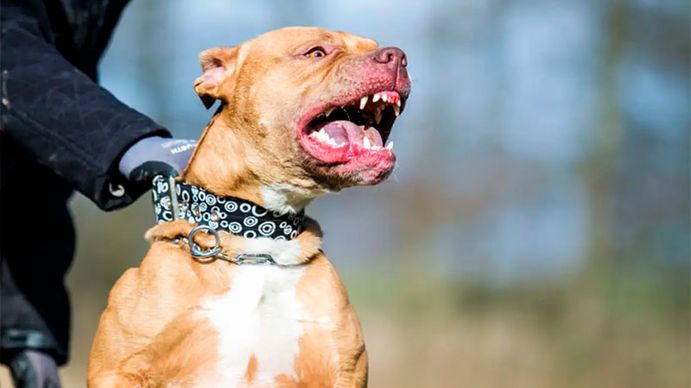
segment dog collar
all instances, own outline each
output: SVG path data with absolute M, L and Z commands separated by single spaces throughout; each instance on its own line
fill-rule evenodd
M 183 182 L 178 182 L 172 177 L 159 176 L 154 177 L 152 192 L 155 215 L 157 224 L 178 220 L 185 220 L 205 227 L 214 231 L 224 230 L 233 234 L 249 238 L 265 237 L 277 240 L 290 240 L 294 238 L 304 229 L 304 210 L 296 214 L 283 214 L 269 210 L 245 200 L 233 197 L 220 197 L 208 192 L 202 188 Z

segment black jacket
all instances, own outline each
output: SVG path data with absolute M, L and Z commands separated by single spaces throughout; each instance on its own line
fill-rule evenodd
M 140 138 L 154 134 L 167 136 L 168 132 L 150 119 L 123 104 L 95 83 L 97 65 L 126 1 L 122 0 L 62 0 L 2 0 L 2 29 L 0 66 L 2 70 L 2 140 L 16 144 L 39 165 L 47 167 L 66 182 L 92 200 L 101 208 L 109 210 L 131 203 L 142 192 L 128 186 L 124 178 L 117 174 L 117 162 L 123 151 Z M 119 186 L 126 188 L 123 196 L 114 196 L 111 192 L 120 193 Z
M 145 116 L 126 106 L 96 84 L 98 62 L 127 0 L 1 0 L 0 77 L 1 207 L 0 330 L 0 361 L 6 360 L 8 349 L 28 347 L 49 349 L 61 363 L 66 362 L 69 325 L 69 302 L 62 282 L 74 252 L 74 235 L 66 203 L 73 190 L 77 190 L 106 210 L 126 206 L 143 193 L 131 185 L 116 171 L 119 158 L 130 145 L 144 137 L 155 135 L 169 136 L 168 131 Z

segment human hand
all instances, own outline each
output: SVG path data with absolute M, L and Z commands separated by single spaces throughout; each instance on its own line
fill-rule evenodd
M 24 350 L 12 358 L 9 365 L 13 381 L 16 387 L 58 388 L 62 387 L 61 386 L 58 373 L 58 368 L 53 358 L 47 354 L 36 350 Z
M 180 174 L 185 168 L 197 144 L 196 140 L 173 139 L 158 137 L 148 137 L 141 140 L 128 149 L 122 157 L 119 164 L 119 170 L 127 179 L 136 184 L 148 185 L 156 175 L 176 176 Z

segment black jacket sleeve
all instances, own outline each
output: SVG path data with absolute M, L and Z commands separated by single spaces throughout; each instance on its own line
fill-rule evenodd
M 123 104 L 67 61 L 46 37 L 38 24 L 26 19 L 17 21 L 4 19 L 2 25 L 2 35 L 0 39 L 1 95 L 1 109 L 2 117 L 0 129 L 28 150 L 38 162 L 47 166 L 103 209 L 108 210 L 129 204 L 142 194 L 142 189 L 131 185 L 118 173 L 117 165 L 120 158 L 130 145 L 147 136 L 170 136 L 168 131 L 145 116 Z

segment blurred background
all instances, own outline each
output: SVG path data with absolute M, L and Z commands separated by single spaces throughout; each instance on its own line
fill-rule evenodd
M 119 98 L 172 130 L 177 137 L 198 138 L 209 117 L 191 88 L 200 71 L 196 53 L 211 46 L 234 45 L 266 31 L 288 25 L 316 25 L 371 37 L 383 45 L 396 45 L 407 51 L 414 92 L 393 133 L 399 161 L 393 178 L 377 187 L 352 189 L 317 200 L 307 210 L 325 229 L 325 249 L 343 278 L 361 318 L 370 356 L 370 384 L 378 387 L 689 387 L 690 210 L 689 205 L 689 3 L 685 0 L 602 1 L 598 0 L 389 0 L 323 1 L 133 0 L 125 12 L 101 66 L 101 83 Z M 81 195 L 75 195 L 71 205 L 78 229 L 78 255 L 68 278 L 73 302 L 72 361 L 63 371 L 66 387 L 83 387 L 90 344 L 110 287 L 125 269 L 138 264 L 147 248 L 142 234 L 153 222 L 149 195 L 123 211 L 103 213 Z

